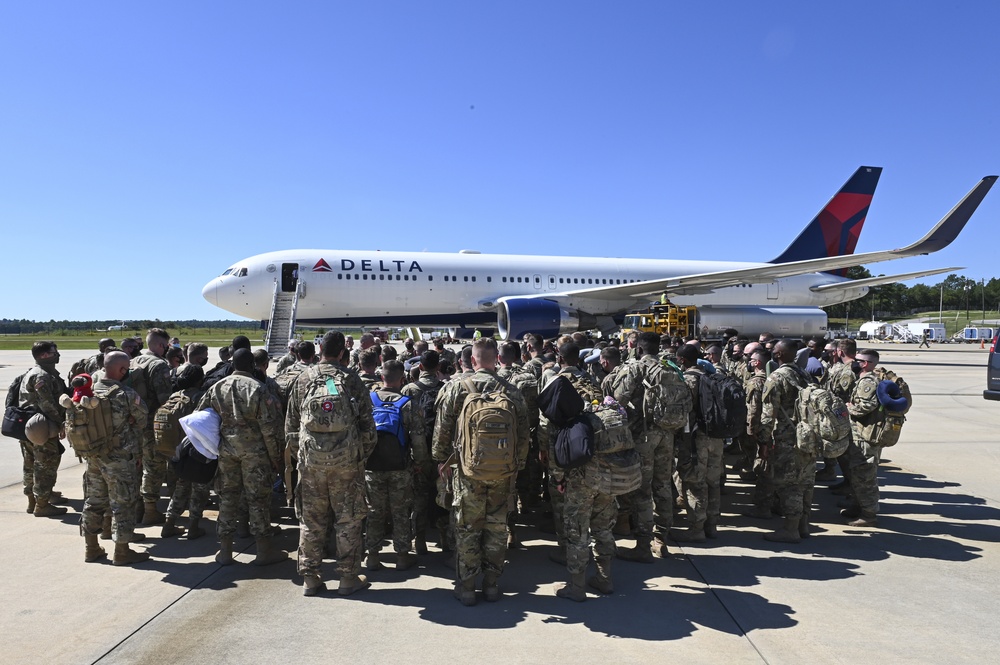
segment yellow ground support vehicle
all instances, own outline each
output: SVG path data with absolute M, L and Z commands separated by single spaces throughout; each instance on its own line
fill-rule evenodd
M 697 334 L 697 308 L 693 306 L 686 306 L 682 307 L 668 303 L 664 304 L 655 304 L 644 310 L 629 313 L 625 316 L 621 334 L 626 335 L 634 330 L 640 332 L 654 332 L 658 334 L 678 334 L 682 336 Z

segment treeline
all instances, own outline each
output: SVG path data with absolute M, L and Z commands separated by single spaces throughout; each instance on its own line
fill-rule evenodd
M 123 320 L 59 321 L 53 320 L 42 322 L 24 319 L 0 319 L 0 335 L 28 335 L 61 331 L 70 332 L 88 332 L 107 331 L 109 327 L 123 325 Z M 177 330 L 202 328 L 219 329 L 255 329 L 259 327 L 258 322 L 239 320 L 171 320 L 165 321 L 157 320 L 125 320 L 125 332 L 134 331 L 138 334 L 144 334 L 147 329 L 156 327 L 165 329 L 172 334 L 177 334 Z M 121 331 L 115 330 L 114 332 L 121 336 Z
M 1000 310 L 1000 279 L 977 280 L 951 273 L 940 282 L 930 285 L 919 283 L 909 287 L 899 283 L 883 285 L 872 287 L 867 295 L 860 299 L 824 308 L 831 319 L 841 319 L 847 317 L 848 309 L 852 318 L 870 318 L 873 311 L 876 318 L 891 318 L 911 316 L 923 312 L 938 311 L 939 307 L 945 310 L 967 310 L 974 319 L 976 312 Z M 859 279 L 875 276 L 863 267 L 848 269 L 848 278 Z

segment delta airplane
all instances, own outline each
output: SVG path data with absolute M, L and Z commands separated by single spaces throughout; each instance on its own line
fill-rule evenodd
M 486 254 L 467 249 L 454 254 L 405 251 L 291 250 L 264 253 L 237 262 L 203 287 L 203 296 L 214 305 L 238 315 L 267 322 L 280 293 L 295 293 L 294 324 L 301 326 L 357 327 L 378 326 L 456 328 L 476 327 L 497 328 L 504 339 L 517 339 L 530 332 L 549 337 L 579 330 L 614 330 L 627 312 L 665 297 L 678 306 L 697 306 L 700 332 L 708 335 L 731 327 L 748 334 L 766 331 L 784 335 L 820 334 L 826 330 L 826 314 L 819 308 L 863 297 L 871 286 L 962 269 L 948 268 L 852 280 L 840 275 L 848 267 L 928 254 L 948 246 L 958 235 L 998 177 L 985 177 L 919 241 L 900 249 L 853 254 L 882 169 L 861 166 L 783 253 L 768 263 Z

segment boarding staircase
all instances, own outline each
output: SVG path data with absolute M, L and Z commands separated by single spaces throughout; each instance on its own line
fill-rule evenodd
M 301 284 L 292 292 L 281 291 L 279 280 L 275 280 L 272 303 L 265 344 L 269 356 L 273 358 L 281 356 L 287 353 L 287 345 L 294 333 L 298 300 Z
M 909 343 L 917 341 L 917 337 L 909 328 L 906 324 L 894 323 L 892 326 L 892 335 L 894 340 L 901 342 Z

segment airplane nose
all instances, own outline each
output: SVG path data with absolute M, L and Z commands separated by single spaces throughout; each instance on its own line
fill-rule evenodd
M 205 299 L 210 303 L 218 307 L 218 301 L 217 290 L 221 280 L 217 279 L 213 279 L 203 287 L 202 294 Z

